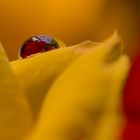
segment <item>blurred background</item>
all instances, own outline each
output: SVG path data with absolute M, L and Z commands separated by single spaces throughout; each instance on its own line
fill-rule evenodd
M 102 41 L 108 37 L 113 33 L 114 29 L 118 30 L 124 41 L 125 47 L 125 52 L 133 58 L 133 55 L 136 54 L 139 49 L 140 45 L 140 25 L 139 27 L 140 19 L 140 0 L 10 0 L 0 0 L 0 39 L 5 49 L 10 60 L 14 60 L 17 59 L 18 48 L 22 45 L 23 42 L 31 36 L 41 34 L 48 34 L 56 37 L 60 39 L 65 42 L 69 46 L 78 43 L 84 40 Z

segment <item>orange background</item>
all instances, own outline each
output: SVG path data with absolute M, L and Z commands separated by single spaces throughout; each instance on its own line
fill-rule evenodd
M 113 30 L 117 28 L 119 31 L 124 41 L 126 47 L 125 49 L 128 54 L 132 54 L 136 49 L 135 44 L 138 39 L 138 23 L 139 15 L 137 14 L 136 7 L 137 5 L 133 4 L 133 2 L 128 2 L 124 0 L 121 1 L 117 0 L 112 0 L 112 2 L 109 0 L 10 0 L 0 0 L 0 39 L 7 53 L 10 60 L 17 59 L 17 55 L 18 49 L 25 40 L 31 36 L 39 34 L 49 34 L 58 38 L 64 41 L 68 45 L 75 44 L 85 40 L 101 41 L 112 34 Z

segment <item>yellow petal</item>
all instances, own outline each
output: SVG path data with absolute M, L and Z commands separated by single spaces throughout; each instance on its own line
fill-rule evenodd
M 31 114 L 28 103 L 27 102 L 23 94 L 21 93 L 22 91 L 20 88 L 19 83 L 11 68 L 10 63 L 9 63 L 1 44 L 0 45 L 0 140 L 18 140 L 24 137 L 27 133 L 29 130 L 31 126 Z
M 35 129 L 29 140 L 64 140 L 77 139 L 82 136 L 86 139 L 93 140 L 113 140 L 117 138 L 116 133 L 121 124 L 121 114 L 119 108 L 121 97 L 120 92 L 123 86 L 123 82 L 125 79 L 129 66 L 129 61 L 128 57 L 119 53 L 118 53 L 117 57 L 112 56 L 120 50 L 122 44 L 120 39 L 118 35 L 112 37 L 97 47 L 93 48 L 92 50 L 76 59 L 61 75 L 56 81 L 49 91 L 48 95 L 45 99 L 42 109 L 42 111 Z M 108 56 L 111 61 L 107 61 Z
M 57 77 L 63 72 L 66 67 L 72 63 L 72 61 L 81 55 L 85 53 L 93 47 L 97 45 L 97 43 L 87 41 L 82 43 L 81 44 L 70 47 L 57 49 L 55 50 L 44 53 L 38 54 L 29 58 L 25 59 L 21 59 L 11 62 L 11 65 L 15 73 L 18 77 L 19 78 L 24 90 L 25 90 L 26 96 L 32 108 L 35 119 L 38 115 L 39 110 L 40 112 L 40 107 L 44 98 L 45 97 L 48 90 Z

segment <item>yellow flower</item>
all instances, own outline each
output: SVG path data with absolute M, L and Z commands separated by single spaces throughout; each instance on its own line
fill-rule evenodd
M 35 55 L 26 59 L 21 59 L 11 62 L 8 61 L 4 52 L 0 46 L 0 102 L 0 140 L 69 140 L 75 139 L 104 140 L 118 140 L 117 134 L 122 125 L 122 115 L 119 107 L 121 99 L 121 90 L 124 84 L 124 81 L 126 77 L 129 66 L 129 60 L 127 56 L 122 53 L 122 43 L 117 33 L 114 34 L 114 35 L 102 43 L 95 43 L 91 41 L 85 41 L 77 45 L 65 48 L 62 48 L 48 52 Z

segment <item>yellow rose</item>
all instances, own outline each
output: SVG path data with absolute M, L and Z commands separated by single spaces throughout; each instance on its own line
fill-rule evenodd
M 43 53 L 24 59 L 17 60 L 12 62 L 9 62 L 1 46 L 0 47 L 0 115 L 0 139 L 3 140 L 70 140 L 75 139 L 104 140 L 119 140 L 118 135 L 121 129 L 123 122 L 123 117 L 119 107 L 121 99 L 121 92 L 129 67 L 129 60 L 127 56 L 122 53 L 122 43 L 117 33 L 114 34 L 114 35 L 102 43 L 95 43 L 91 41 L 85 41 L 77 45 L 65 48 L 57 49 L 49 52 Z

